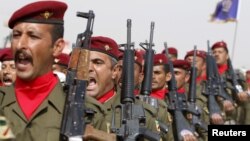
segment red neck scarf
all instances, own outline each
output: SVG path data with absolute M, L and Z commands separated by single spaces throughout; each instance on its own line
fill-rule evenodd
M 162 99 L 162 101 L 165 97 L 165 95 L 167 91 L 166 89 L 162 89 L 158 90 L 152 91 L 151 95 L 149 96 L 151 96 L 158 99 Z
M 226 64 L 221 64 L 223 65 L 218 65 L 218 70 L 220 75 L 224 73 L 228 68 L 228 65 Z
M 15 92 L 17 100 L 18 103 L 27 119 L 29 120 L 33 114 L 36 110 L 42 103 L 47 97 L 53 89 L 57 83 L 58 81 L 57 77 L 52 73 L 54 72 L 50 72 L 33 80 L 28 82 L 24 81 L 17 77 L 15 84 Z
M 199 76 L 196 78 L 196 82 L 199 83 L 204 80 L 206 80 L 206 75 L 202 75 L 200 76 Z
M 139 95 L 140 92 L 139 89 L 135 89 L 134 91 L 134 95 Z
M 180 94 L 184 94 L 186 92 L 184 87 L 181 88 L 176 91 Z
M 99 98 L 97 100 L 101 103 L 103 104 L 104 103 L 111 99 L 115 94 L 113 87 L 112 89 L 103 95 Z

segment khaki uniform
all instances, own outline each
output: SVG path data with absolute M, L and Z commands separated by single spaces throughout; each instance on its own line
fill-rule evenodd
M 0 93 L 1 103 L 1 108 L 0 110 L 5 117 L 10 121 L 10 126 L 16 138 L 16 141 L 58 141 L 60 132 L 61 122 L 63 114 L 65 100 L 66 96 L 63 91 L 62 87 L 59 82 L 47 98 L 39 107 L 36 111 L 32 116 L 29 121 L 25 117 L 23 113 L 18 104 L 15 96 L 14 87 L 2 87 Z M 94 111 L 96 111 L 98 117 L 102 112 L 97 111 L 99 106 L 91 103 L 95 100 L 90 98 L 86 98 L 88 102 L 86 102 L 86 107 L 95 108 Z M 102 122 L 101 122 L 94 116 L 91 122 L 94 127 L 100 127 Z
M 157 117 L 157 113 L 158 111 L 154 108 L 148 104 L 147 104 L 144 102 L 140 101 L 138 97 L 136 97 L 135 100 L 135 104 L 142 105 L 144 109 L 146 118 L 146 128 L 156 133 L 159 133 L 160 135 L 159 131 L 156 118 Z M 105 117 L 107 122 L 105 123 L 109 126 L 105 126 L 109 128 L 107 128 L 107 132 L 110 132 L 112 116 L 113 112 L 112 107 L 113 109 L 118 105 L 120 105 L 120 98 L 121 94 L 120 93 L 120 89 L 118 89 L 117 93 L 109 100 L 103 104 L 107 111 L 107 116 Z M 120 110 L 121 109 L 117 108 L 115 110 L 115 122 L 116 128 L 119 128 L 120 126 L 120 121 L 121 121 L 120 117 L 121 115 Z M 166 136 L 167 135 L 162 135 L 162 137 L 165 136 Z M 167 118 L 163 118 L 166 120 L 167 120 Z M 164 112 L 162 111 L 161 111 L 162 113 Z M 167 137 L 163 137 L 165 138 Z M 166 139 L 162 139 L 164 140 Z
M 240 114 L 242 111 L 242 109 L 244 105 L 243 103 L 238 103 L 236 100 L 235 103 L 236 101 L 235 106 L 235 110 L 229 113 L 226 113 L 225 111 L 225 124 L 237 124 L 243 121 L 239 121 L 240 119 L 239 115 L 240 116 L 241 116 Z M 232 76 L 229 76 L 229 75 L 227 71 L 221 75 L 225 82 L 226 86 L 225 90 L 226 90 L 227 93 L 231 96 L 233 100 L 235 100 L 234 97 L 233 90 L 232 92 L 233 86 L 229 78 Z M 243 89 L 247 88 L 244 85 L 243 84 Z

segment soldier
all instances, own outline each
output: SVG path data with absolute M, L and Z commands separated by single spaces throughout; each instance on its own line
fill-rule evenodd
M 196 83 L 196 103 L 201 112 L 200 119 L 207 125 L 211 124 L 210 123 L 209 113 L 207 103 L 207 98 L 206 96 L 202 94 L 202 87 L 203 89 L 205 84 L 204 81 L 206 81 L 206 75 L 203 74 L 203 70 L 205 70 L 206 66 L 206 52 L 201 50 L 196 50 L 196 59 L 195 66 L 197 70 Z M 188 51 L 184 58 L 191 64 L 193 63 L 194 59 L 193 54 L 194 56 L 194 50 L 190 50 L 192 51 Z M 203 141 L 204 140 L 208 140 L 208 136 L 206 132 L 200 132 L 200 134 L 199 134 Z M 217 116 L 219 117 L 221 122 L 223 122 L 222 116 L 218 115 L 213 115 L 215 116 L 214 119 Z M 214 123 L 216 120 L 212 122 Z
M 173 61 L 173 65 L 174 69 L 175 77 L 176 80 L 178 93 L 183 94 L 187 93 L 186 92 L 186 87 L 188 82 L 190 78 L 190 73 L 189 75 L 190 67 L 190 63 L 184 60 L 182 60 L 178 59 L 178 60 Z
M 14 86 L 6 87 L 2 87 L 0 91 L 0 108 L 0 114 L 4 116 L 8 119 L 10 128 L 15 136 L 17 141 L 58 141 L 65 100 L 65 94 L 57 77 L 53 73 L 52 67 L 54 58 L 61 54 L 65 44 L 63 37 L 64 28 L 63 23 L 63 19 L 67 6 L 65 3 L 56 1 L 39 1 L 26 5 L 15 12 L 14 12 L 7 25 L 12 29 L 12 36 L 11 47 L 15 60 L 16 71 L 17 77 Z M 94 129 L 90 125 L 86 127 L 85 138 L 97 138 L 91 133 L 103 133 L 100 138 L 109 140 L 110 135 Z
M 121 121 L 121 115 L 119 108 L 114 108 L 121 104 L 121 91 L 119 86 L 116 87 L 118 74 L 120 71 L 122 66 L 117 65 L 117 61 L 120 54 L 117 43 L 112 39 L 108 37 L 101 36 L 91 37 L 90 67 L 89 68 L 90 81 L 87 90 L 87 94 L 94 98 L 98 100 L 100 105 L 101 105 L 106 114 L 105 118 L 106 120 L 104 123 L 103 128 L 105 128 L 108 133 L 112 132 L 111 127 L 112 116 L 115 111 L 115 124 L 118 129 Z M 155 113 L 156 111 L 149 105 L 144 104 L 138 100 L 135 99 L 135 103 L 143 104 L 146 114 L 146 120 L 147 120 L 146 124 L 147 128 L 151 129 L 155 129 L 154 123 L 152 119 L 149 115 L 149 112 L 153 111 Z
M 177 59 L 178 59 L 178 50 L 174 47 L 170 47 L 168 48 L 169 58 L 172 62 L 173 61 Z M 162 53 L 163 54 L 165 55 L 165 50 L 163 50 Z
M 1 69 L 2 70 L 1 73 L 3 86 L 9 86 L 13 84 L 15 82 L 16 78 L 16 69 L 14 59 L 10 48 L 5 48 L 1 50 L 0 61 L 2 62 Z
M 164 101 L 168 101 L 167 98 L 166 94 L 168 93 L 168 89 L 166 87 L 166 82 L 170 81 L 170 80 L 172 77 L 170 72 L 169 71 L 169 67 L 167 64 L 168 61 L 166 55 L 164 54 L 155 54 L 154 59 L 153 73 L 152 84 L 152 92 L 150 96 L 154 98 L 158 99 L 159 107 L 161 107 L 165 108 L 166 111 L 167 109 L 167 103 Z M 183 138 L 187 138 L 191 140 L 196 140 L 196 138 L 193 134 L 188 131 L 189 133 Z M 167 122 L 170 123 L 168 122 L 172 123 L 172 118 L 168 116 Z
M 218 68 L 219 73 L 223 78 L 226 82 L 226 90 L 228 94 L 230 94 L 231 98 L 234 95 L 232 91 L 230 88 L 232 87 L 232 81 L 229 81 L 231 80 L 227 78 L 231 78 L 228 73 L 228 61 L 229 57 L 227 45 L 224 41 L 221 41 L 214 43 L 212 47 L 213 54 L 215 58 Z M 226 120 L 225 124 L 235 124 L 237 121 L 237 110 L 234 104 L 228 100 L 223 100 L 223 102 L 221 103 L 226 114 Z M 237 104 L 241 104 L 241 102 L 245 102 L 248 100 L 248 96 L 246 92 L 241 92 L 237 94 L 234 94 L 237 95 L 235 100 L 239 101 L 238 102 Z M 243 88 L 245 87 L 243 86 L 242 86 Z

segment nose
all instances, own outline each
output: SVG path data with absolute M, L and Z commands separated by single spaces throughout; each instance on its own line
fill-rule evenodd
M 17 50 L 22 49 L 28 48 L 27 47 L 27 42 L 28 38 L 24 35 L 20 35 L 20 37 L 16 39 L 14 38 L 12 42 L 13 42 L 13 46 L 16 47 Z
M 93 62 L 91 60 L 89 63 L 89 72 L 93 72 L 94 68 Z

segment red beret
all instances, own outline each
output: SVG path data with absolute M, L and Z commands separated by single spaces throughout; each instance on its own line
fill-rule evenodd
M 92 37 L 91 40 L 91 46 L 90 50 L 95 51 L 101 52 L 106 54 L 116 59 L 117 61 L 120 55 L 121 55 L 121 51 L 119 51 L 119 47 L 117 43 L 112 39 L 107 37 L 99 36 L 95 36 L 97 37 Z
M 12 29 L 17 22 L 24 22 L 39 23 L 58 24 L 63 24 L 63 20 L 64 14 L 67 8 L 67 6 L 65 3 L 57 1 L 40 1 L 32 3 L 31 3 L 21 8 L 14 13 L 13 14 L 9 20 L 8 25 L 11 29 Z
M 136 50 L 135 51 L 135 63 L 139 64 L 141 67 L 143 64 L 143 57 L 142 53 Z
M 154 65 L 164 65 L 168 63 L 166 55 L 162 54 L 155 54 L 154 57 Z
M 227 45 L 224 41 L 220 41 L 215 43 L 214 43 L 212 47 L 212 50 L 216 48 L 225 48 L 227 51 Z
M 178 55 L 178 53 L 177 49 L 173 47 L 169 47 L 168 49 L 168 53 L 171 54 Z M 165 54 L 165 48 L 162 52 L 162 54 Z
M 246 73 L 250 73 L 250 70 L 247 70 Z
M 202 58 L 205 59 L 206 59 L 206 52 L 202 50 L 197 50 L 196 53 L 197 56 Z M 187 53 L 184 58 L 186 60 L 187 57 L 195 55 L 194 54 L 194 50 L 192 50 L 188 52 Z
M 185 60 L 177 60 L 173 61 L 173 64 L 174 68 L 180 68 L 186 70 L 190 70 L 191 66 L 189 62 Z
M 134 58 L 135 62 L 136 63 L 141 66 L 143 65 L 143 57 L 141 53 L 142 52 L 140 52 L 136 50 L 135 49 L 135 54 Z M 118 57 L 118 60 L 122 60 L 123 59 L 124 51 L 125 50 L 120 50 L 120 53 Z
M 70 59 L 70 56 L 68 54 L 62 53 L 54 60 L 55 65 L 56 64 L 62 65 L 67 67 Z
M 0 60 L 1 62 L 5 61 L 14 60 L 14 58 L 12 52 L 10 48 L 4 48 L 0 50 Z

